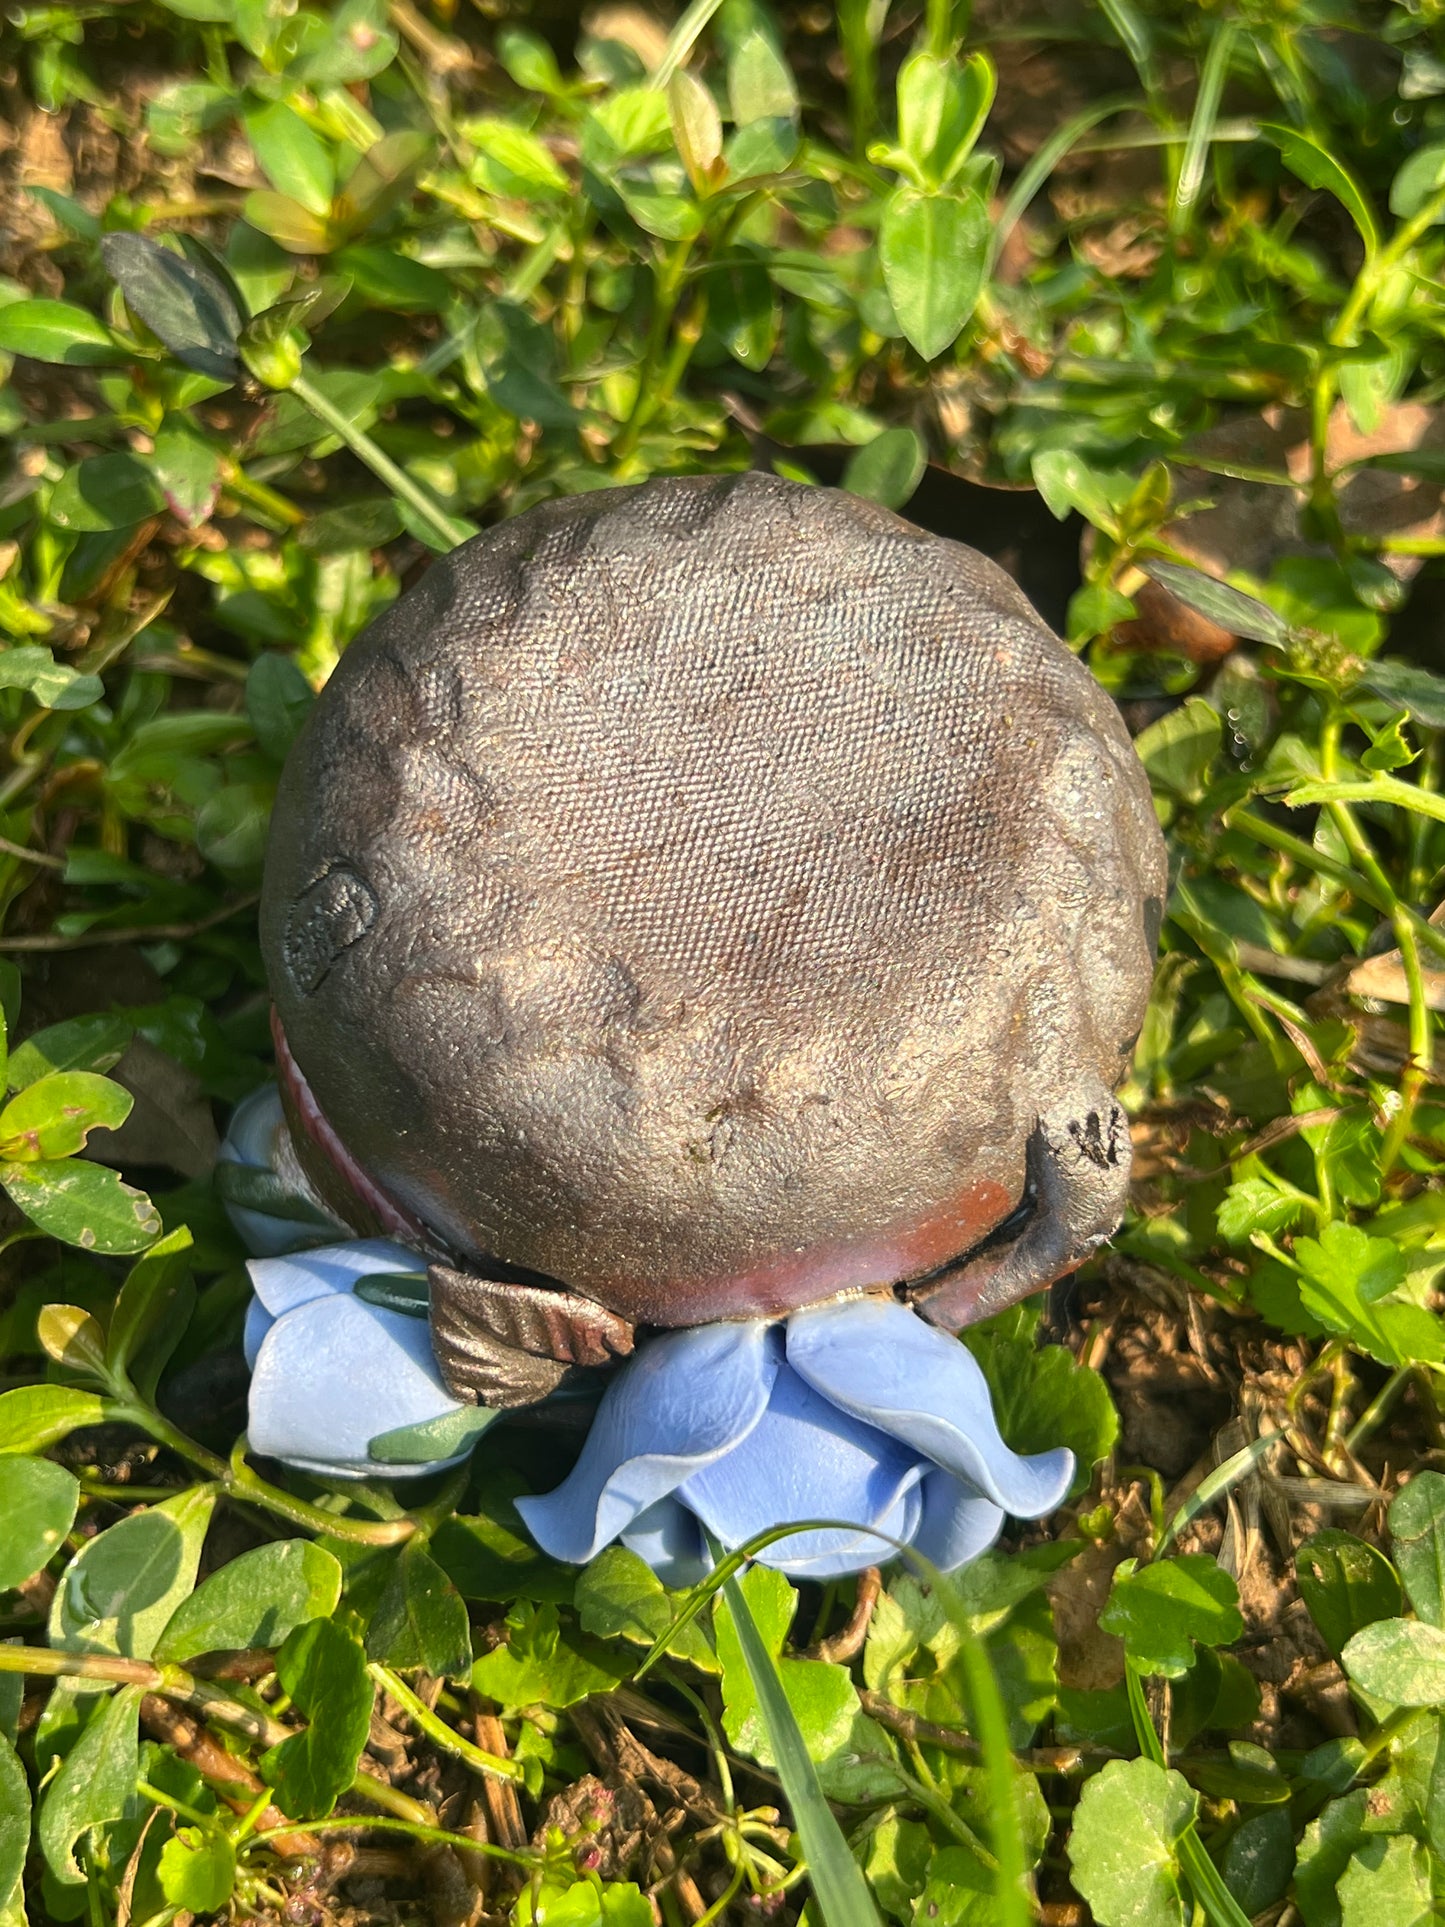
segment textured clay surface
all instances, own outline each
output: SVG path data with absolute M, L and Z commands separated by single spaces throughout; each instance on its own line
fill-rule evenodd
M 928 1314 L 954 1324 L 1062 1271 L 1117 1222 L 1128 1170 L 1127 1132 L 1111 1099 L 1145 1006 L 1164 882 L 1163 852 L 1145 779 L 1116 709 L 995 565 L 845 494 L 753 475 L 666 480 L 544 504 L 442 559 L 348 651 L 291 754 L 274 816 L 262 929 L 277 1011 L 296 1061 L 339 1142 L 451 1263 L 522 1267 L 639 1322 L 669 1325 L 794 1307 L 840 1291 L 936 1275 L 1026 1202 L 1038 1223 L 968 1266 Z

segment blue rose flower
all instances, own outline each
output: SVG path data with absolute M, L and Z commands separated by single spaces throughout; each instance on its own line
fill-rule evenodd
M 891 1299 L 854 1298 L 812 1307 L 779 1322 L 753 1320 L 700 1326 L 653 1336 L 608 1380 L 576 1467 L 555 1492 L 517 1502 L 536 1543 L 559 1560 L 583 1564 L 614 1540 L 637 1552 L 667 1584 L 690 1584 L 710 1568 L 709 1538 L 729 1551 L 769 1529 L 818 1519 L 842 1522 L 790 1535 L 759 1553 L 760 1561 L 795 1577 L 832 1578 L 887 1559 L 901 1542 L 945 1570 L 957 1569 L 993 1543 L 1006 1515 L 1039 1518 L 1063 1502 L 1075 1463 L 1067 1449 L 1020 1457 L 1000 1437 L 983 1371 L 963 1343 Z M 453 1399 L 436 1368 L 425 1311 L 424 1261 L 404 1246 L 384 1239 L 352 1240 L 306 1251 L 294 1247 L 318 1235 L 315 1225 L 232 1203 L 231 1218 L 250 1249 L 255 1297 L 246 1321 L 245 1350 L 252 1372 L 248 1437 L 254 1450 L 321 1476 L 358 1478 L 423 1474 L 461 1462 L 491 1417 Z M 274 1174 L 282 1113 L 273 1089 L 237 1107 L 222 1158 Z
M 610 1379 L 575 1469 L 553 1494 L 518 1501 L 536 1543 L 559 1560 L 583 1564 L 613 1540 L 637 1551 L 668 1584 L 690 1584 L 710 1566 L 704 1530 L 728 1550 L 775 1526 L 826 1518 L 850 1523 L 798 1533 L 762 1551 L 760 1561 L 796 1577 L 828 1578 L 887 1559 L 901 1541 L 948 1571 L 977 1556 L 995 1540 L 1006 1514 L 1036 1518 L 1054 1509 L 1069 1491 L 1074 1461 L 1067 1449 L 1021 1458 L 1000 1437 L 982 1371 L 964 1345 L 892 1301 L 854 1298 L 796 1313 L 783 1326 L 759 1320 L 691 1328 L 654 1337 Z M 425 1319 L 385 1301 L 374 1281 L 415 1275 L 418 1260 L 403 1247 L 383 1240 L 360 1240 L 303 1253 L 253 1260 L 249 1267 L 256 1294 L 246 1320 L 245 1347 L 252 1374 L 248 1430 L 252 1449 L 324 1477 L 424 1474 L 461 1461 L 470 1447 L 404 1465 L 376 1454 L 378 1439 L 469 1412 L 447 1390 L 436 1369 Z
M 1038 1518 L 1062 1502 L 1073 1478 L 1074 1455 L 1063 1449 L 1027 1458 L 1011 1452 L 998 1431 L 984 1374 L 965 1346 L 896 1302 L 863 1298 L 839 1301 L 795 1313 L 782 1325 L 756 1321 L 691 1328 L 653 1338 L 610 1383 L 572 1475 L 552 1494 L 517 1502 L 537 1544 L 559 1559 L 581 1564 L 615 1539 L 638 1552 L 668 1584 L 691 1583 L 709 1567 L 704 1530 L 729 1551 L 773 1526 L 823 1519 L 852 1522 L 795 1534 L 761 1551 L 759 1560 L 795 1577 L 829 1579 L 893 1557 L 896 1541 L 912 1546 L 945 1571 L 962 1565 L 993 1544 L 1006 1514 Z
M 247 1438 L 253 1450 L 324 1477 L 416 1476 L 462 1460 L 471 1446 L 446 1456 L 409 1463 L 384 1462 L 371 1455 L 373 1441 L 390 1433 L 428 1424 L 463 1410 L 447 1391 L 436 1369 L 426 1320 L 356 1294 L 367 1280 L 416 1274 L 420 1260 L 403 1247 L 384 1240 L 358 1240 L 306 1252 L 252 1260 L 248 1267 L 256 1294 L 246 1316 L 244 1347 L 251 1374 Z

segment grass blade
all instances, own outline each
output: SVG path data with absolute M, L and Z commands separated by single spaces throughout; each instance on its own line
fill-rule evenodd
M 721 1588 L 732 1614 L 739 1644 L 757 1697 L 760 1713 L 804 1850 L 814 1895 L 826 1927 L 880 1927 L 879 1917 L 862 1874 L 823 1793 L 796 1719 L 736 1576 L 730 1575 Z

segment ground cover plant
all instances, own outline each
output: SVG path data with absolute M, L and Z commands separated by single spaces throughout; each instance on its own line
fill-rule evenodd
M 1158 1927 L 1188 1921 L 1410 1927 L 1445 1904 L 1444 1130 L 1437 1014 L 1445 1005 L 1442 595 L 1445 548 L 1445 21 L 1429 3 L 963 5 L 695 3 L 680 15 L 375 0 L 154 0 L 58 7 L 17 0 L 0 42 L 0 635 L 0 979 L 9 1044 L 0 1154 L 0 1921 L 337 1920 L 694 1927 L 705 1921 Z M 1127 1091 L 1139 1169 L 1134 1212 L 1109 1249 L 1069 1287 L 968 1333 L 1017 1450 L 1072 1444 L 1081 1468 L 1070 1505 L 946 1582 L 906 1563 L 822 1589 L 755 1567 L 676 1597 L 618 1547 L 579 1573 L 532 1550 L 511 1502 L 555 1482 L 573 1446 L 548 1428 L 494 1428 L 465 1473 L 418 1488 L 323 1484 L 247 1458 L 239 1331 L 248 1288 L 214 1175 L 218 1122 L 268 1071 L 269 1044 L 254 913 L 269 802 L 287 745 L 341 650 L 438 550 L 551 494 L 750 463 L 859 491 L 1002 557 L 1124 706 L 1168 830 L 1172 885 L 1155 996 Z

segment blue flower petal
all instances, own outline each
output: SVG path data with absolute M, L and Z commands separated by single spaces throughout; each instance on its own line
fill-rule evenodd
M 279 1092 L 275 1084 L 267 1084 L 246 1096 L 233 1111 L 218 1155 L 218 1161 L 274 1171 L 277 1137 L 285 1122 Z M 258 1257 L 272 1257 L 301 1248 L 317 1239 L 316 1227 L 227 1202 L 224 1209 L 246 1249 Z
M 272 1316 L 278 1318 L 315 1299 L 337 1294 L 351 1295 L 356 1283 L 364 1277 L 425 1270 L 425 1262 L 417 1254 L 387 1239 L 353 1240 L 285 1256 L 250 1260 L 247 1267 L 257 1297 Z
M 712 1568 L 698 1519 L 674 1496 L 658 1501 L 637 1516 L 630 1527 L 620 1535 L 620 1543 L 643 1559 L 663 1585 L 675 1589 L 691 1587 L 706 1577 Z
M 901 1502 L 927 1469 L 919 1454 L 823 1399 L 785 1364 L 779 1369 L 766 1410 L 756 1426 L 731 1451 L 689 1476 L 677 1495 L 696 1511 L 710 1531 L 730 1550 L 770 1527 L 812 1519 L 835 1519 L 859 1528 L 880 1525 L 897 1513 L 899 1524 L 916 1524 L 919 1507 L 906 1520 Z M 761 1551 L 759 1561 L 786 1570 L 828 1576 L 855 1570 L 893 1555 L 895 1549 L 869 1534 L 843 1528 L 803 1533 Z
M 1039 1517 L 1053 1510 L 1065 1498 L 1073 1477 L 1074 1457 L 1066 1448 L 1025 1458 L 1011 1452 L 999 1434 L 986 1381 L 976 1361 L 960 1341 L 895 1302 L 854 1298 L 795 1313 L 787 1325 L 787 1362 L 830 1402 L 903 1441 L 978 1490 L 1005 1511 L 1019 1517 Z
M 254 1370 L 260 1347 L 266 1335 L 274 1324 L 275 1320 L 258 1298 L 253 1296 L 247 1308 L 243 1333 L 243 1349 L 248 1368 Z
M 771 1566 L 792 1578 L 823 1581 L 856 1573 L 871 1565 L 881 1565 L 898 1556 L 898 1544 L 910 1544 L 919 1528 L 927 1479 L 908 1488 L 890 1511 L 874 1523 L 876 1532 L 798 1534 L 759 1553 L 757 1563 Z
M 314 1471 L 343 1476 L 411 1476 L 435 1469 L 435 1464 L 378 1467 L 368 1456 L 368 1442 L 379 1434 L 429 1421 L 460 1408 L 442 1384 L 432 1354 L 428 1326 L 422 1321 L 378 1308 L 344 1293 L 332 1291 L 302 1303 L 277 1319 L 260 1344 L 250 1389 L 249 1438 L 253 1451 Z
M 576 1466 L 562 1485 L 548 1495 L 518 1500 L 518 1509 L 537 1543 L 554 1558 L 581 1564 L 630 1527 L 640 1514 L 676 1490 L 689 1475 L 737 1446 L 761 1417 L 780 1362 L 781 1336 L 761 1320 L 684 1329 L 653 1339 L 622 1368 L 605 1393 Z
M 985 1552 L 996 1541 L 1004 1521 L 1004 1512 L 970 1485 L 937 1467 L 929 1472 L 922 1485 L 922 1518 L 912 1542 L 916 1550 L 941 1570 L 949 1573 Z

